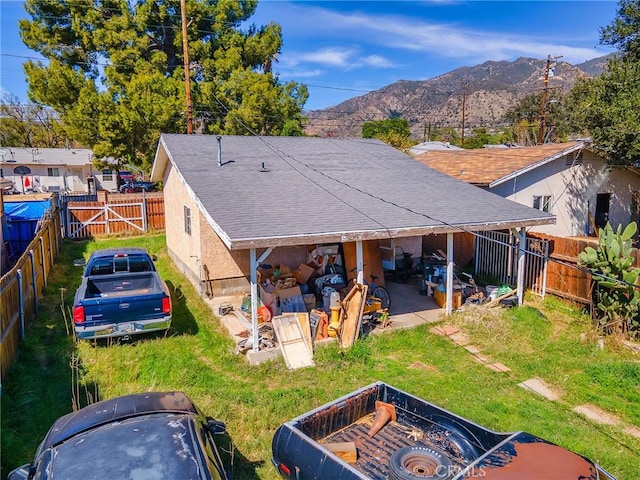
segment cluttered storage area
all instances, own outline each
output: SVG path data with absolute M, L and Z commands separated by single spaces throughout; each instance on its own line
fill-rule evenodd
M 355 243 L 349 243 L 307 246 L 307 260 L 294 265 L 282 260 L 287 256 L 277 255 L 278 263 L 260 262 L 257 267 L 257 294 L 258 346 L 254 345 L 255 338 L 251 334 L 251 295 L 245 294 L 238 312 L 232 305 L 222 305 L 220 315 L 232 314 L 245 323 L 245 339 L 237 343 L 236 352 L 271 350 L 279 346 L 289 368 L 312 365 L 313 350 L 316 342 L 336 341 L 344 348 L 349 348 L 359 336 L 368 334 L 375 329 L 384 329 L 393 324 L 394 319 L 389 315 L 392 301 L 389 282 L 403 285 L 403 291 L 415 296 L 415 304 L 437 308 L 445 307 L 447 270 L 446 253 L 437 247 L 425 254 L 423 238 L 417 237 L 400 242 L 368 241 L 362 243 L 362 272 L 357 272 Z M 491 292 L 476 285 L 471 275 L 466 275 L 456 267 L 453 277 L 453 307 L 458 308 L 467 303 L 479 303 L 488 298 Z M 474 253 L 458 252 L 461 261 L 468 262 Z

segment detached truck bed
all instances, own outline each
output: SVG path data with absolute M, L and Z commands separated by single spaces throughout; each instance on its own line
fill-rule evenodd
M 165 283 L 159 276 L 155 268 L 152 257 L 143 248 L 126 248 L 122 249 L 106 249 L 93 252 L 86 263 L 82 281 L 75 293 L 73 315 L 76 336 L 81 339 L 90 339 L 112 337 L 127 337 L 133 334 L 168 329 L 171 323 L 172 311 L 170 293 Z
M 453 479 L 574 480 L 616 480 L 612 476 L 586 458 L 525 432 L 503 433 L 494 432 L 432 404 L 379 381 L 286 422 L 277 429 L 272 442 L 273 463 L 283 478 L 299 480 L 449 480 Z

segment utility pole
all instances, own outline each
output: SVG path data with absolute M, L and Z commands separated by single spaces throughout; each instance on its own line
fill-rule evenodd
M 190 73 L 188 51 L 187 25 L 186 16 L 186 7 L 185 0 L 181 0 L 182 33 L 183 43 L 184 62 L 185 80 L 185 93 L 186 105 L 187 127 L 187 134 L 193 134 L 193 113 L 191 100 L 190 81 Z
M 539 120 L 539 126 L 538 133 L 537 144 L 542 144 L 544 141 L 545 132 L 546 128 L 546 109 L 547 99 L 549 87 L 549 82 L 551 67 L 552 59 L 555 63 L 555 61 L 563 56 L 559 56 L 551 57 L 551 55 L 547 55 L 544 78 L 543 76 L 544 85 L 542 93 L 541 106 Z
M 465 116 L 466 96 L 466 92 L 467 82 L 463 82 L 462 99 L 462 127 L 461 144 L 462 148 L 464 146 L 465 132 Z

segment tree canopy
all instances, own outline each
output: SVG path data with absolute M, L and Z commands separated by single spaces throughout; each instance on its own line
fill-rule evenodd
M 25 65 L 31 101 L 52 107 L 57 113 L 68 136 L 93 150 L 97 157 L 114 157 L 126 163 L 148 168 L 155 154 L 160 132 L 180 133 L 186 131 L 186 105 L 180 0 L 142 0 L 134 3 L 124 0 L 75 0 L 71 2 L 44 2 L 40 0 L 26 0 L 25 9 L 32 19 L 20 21 L 21 36 L 26 45 L 49 59 L 48 63 L 29 61 Z M 280 26 L 274 23 L 259 27 L 253 24 L 242 29 L 256 10 L 257 0 L 186 0 L 186 6 L 191 92 L 195 131 L 205 133 L 277 135 L 302 131 L 302 109 L 308 95 L 306 87 L 293 82 L 282 84 L 271 70 L 282 45 Z
M 0 146 L 55 148 L 67 146 L 67 142 L 55 112 L 50 108 L 40 105 L 27 105 L 21 104 L 18 98 L 9 94 L 3 94 L 0 100 Z
M 620 0 L 618 6 L 617 15 L 610 25 L 601 29 L 601 43 L 616 46 L 619 50 L 615 57 L 609 60 L 604 74 L 599 77 L 579 80 L 572 91 L 570 104 L 572 113 L 572 122 L 583 133 L 590 135 L 593 140 L 593 147 L 605 157 L 611 165 L 637 165 L 640 161 L 640 67 L 638 61 L 640 57 L 640 0 Z
M 362 127 L 362 138 L 377 138 L 394 147 L 403 150 L 413 146 L 416 142 L 410 139 L 411 133 L 408 120 L 400 118 L 389 118 L 389 119 L 365 122 Z
M 560 90 L 550 89 L 545 96 L 544 117 L 544 125 L 541 125 L 541 114 L 543 98 L 543 92 L 527 95 L 520 100 L 517 105 L 505 113 L 504 118 L 511 124 L 514 140 L 521 145 L 535 145 L 538 141 L 539 133 L 542 126 L 542 133 L 543 143 L 565 141 L 570 132 L 569 119 L 567 108 L 567 95 Z

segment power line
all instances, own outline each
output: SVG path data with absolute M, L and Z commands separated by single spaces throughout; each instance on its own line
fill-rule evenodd
M 454 230 L 458 230 L 462 233 L 470 234 L 476 238 L 484 239 L 511 248 L 513 245 L 464 228 L 458 225 L 453 225 L 439 218 L 434 217 L 397 203 L 389 201 L 382 197 L 361 189 L 352 185 L 347 182 L 329 175 L 323 170 L 318 169 L 297 159 L 281 151 L 266 141 L 266 137 L 258 135 L 240 119 L 236 119 L 251 135 L 255 136 L 271 150 L 282 160 L 308 180 L 309 180 L 328 193 L 341 201 L 341 199 L 310 178 L 290 163 L 284 156 L 324 177 L 358 192 L 380 201 L 441 224 Z M 631 286 L 640 290 L 640 286 L 590 270 L 590 269 L 556 259 L 525 248 L 518 248 L 525 253 L 543 259 L 549 262 L 576 269 L 584 273 L 620 284 L 627 286 Z M 385 229 L 390 238 L 394 238 L 390 235 L 389 227 L 372 218 L 366 213 L 350 204 L 349 205 L 357 211 L 378 224 Z M 220 101 L 221 107 L 226 108 Z

